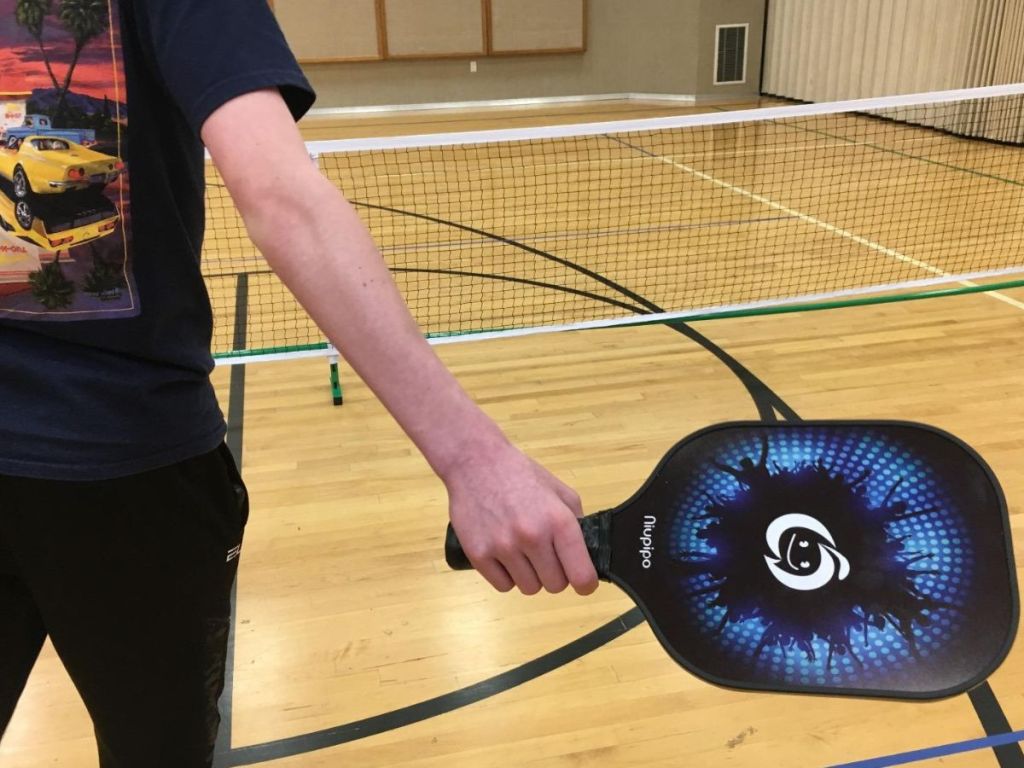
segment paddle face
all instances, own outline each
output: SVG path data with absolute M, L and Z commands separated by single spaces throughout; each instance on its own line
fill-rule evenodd
M 747 689 L 907 698 L 936 698 L 961 692 L 983 681 L 1007 655 L 1017 624 L 1017 595 L 1005 502 L 991 471 L 967 445 L 933 428 L 902 422 L 806 422 L 777 424 L 739 423 L 714 426 L 685 439 L 669 452 L 639 493 L 611 513 L 609 577 L 641 605 L 660 641 L 680 664 L 713 683 Z

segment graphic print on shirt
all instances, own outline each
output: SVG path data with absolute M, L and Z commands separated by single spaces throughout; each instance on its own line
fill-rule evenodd
M 121 158 L 128 123 L 117 0 L 0 0 L 0 197 L 0 318 L 28 320 L 85 320 L 137 315 L 138 302 L 131 271 L 129 172 Z

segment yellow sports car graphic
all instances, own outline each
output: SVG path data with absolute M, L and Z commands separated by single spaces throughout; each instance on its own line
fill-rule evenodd
M 117 157 L 101 153 L 62 138 L 39 136 L 18 137 L 8 136 L 0 149 L 0 177 L 11 181 L 15 198 L 24 200 L 31 192 L 39 195 L 59 193 L 89 188 L 101 189 L 116 179 L 124 169 L 123 162 Z
M 0 230 L 19 240 L 32 244 L 46 251 L 51 252 L 69 249 L 111 234 L 116 230 L 120 218 L 114 205 L 103 195 L 96 193 L 81 193 L 63 198 L 59 204 L 46 202 L 31 202 L 21 199 L 11 199 L 8 195 L 9 185 L 0 185 Z
M 130 167 L 125 141 L 130 126 L 122 38 L 133 30 L 121 31 L 121 0 L 0 0 L 0 320 L 71 323 L 137 317 L 140 311 L 138 287 L 135 282 Z

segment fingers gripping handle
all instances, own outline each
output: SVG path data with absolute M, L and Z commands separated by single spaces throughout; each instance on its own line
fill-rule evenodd
M 588 552 L 600 578 L 607 579 L 610 571 L 610 531 L 611 515 L 609 511 L 579 518 L 580 524 Z M 447 526 L 445 542 L 445 556 L 448 566 L 454 570 L 472 570 L 473 566 L 463 549 L 451 524 Z

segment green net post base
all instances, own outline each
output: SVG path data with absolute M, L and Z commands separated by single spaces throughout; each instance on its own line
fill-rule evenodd
M 338 357 L 335 356 L 330 358 L 330 381 L 333 401 L 334 405 L 339 406 L 343 404 L 343 390 L 341 385 L 338 361 Z

